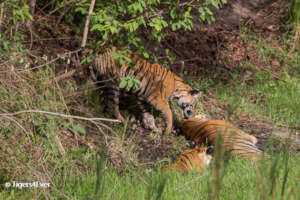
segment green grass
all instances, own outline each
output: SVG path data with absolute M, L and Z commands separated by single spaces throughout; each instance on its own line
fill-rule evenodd
M 229 101 L 234 109 L 245 112 L 254 114 L 258 113 L 271 119 L 275 122 L 279 122 L 283 124 L 287 123 L 291 126 L 295 126 L 300 123 L 299 119 L 300 113 L 300 104 L 299 100 L 300 96 L 300 84 L 298 80 L 292 79 L 286 79 L 286 81 L 277 81 L 270 77 L 266 74 L 262 73 L 258 73 L 253 77 L 254 83 L 251 87 L 244 82 L 237 80 L 236 85 L 230 88 L 217 88 L 217 95 L 221 101 Z
M 244 67 L 245 69 L 250 75 L 241 78 L 238 74 L 234 74 L 232 79 L 228 85 L 222 85 L 218 84 L 215 88 L 217 98 L 224 102 L 229 102 L 232 109 L 237 112 L 245 112 L 254 115 L 258 114 L 263 117 L 269 119 L 278 124 L 283 124 L 292 127 L 298 126 L 300 122 L 299 115 L 300 117 L 300 104 L 299 100 L 300 96 L 300 55 L 298 51 L 289 56 L 286 50 L 282 56 L 282 52 L 277 49 L 271 47 L 262 40 L 261 39 L 257 42 L 258 49 L 263 57 L 268 68 L 264 71 L 253 70 L 247 63 Z M 281 68 L 279 76 L 274 77 L 270 68 L 272 59 L 280 61 Z
M 61 178 L 55 177 L 54 182 L 56 190 L 52 186 L 48 194 L 55 199 L 68 197 L 72 199 L 92 199 L 97 196 L 103 199 L 112 199 L 116 200 L 129 199 L 158 199 L 159 195 L 163 199 L 173 199 L 177 200 L 186 199 L 209 199 L 209 191 L 211 191 L 213 173 L 211 169 L 206 169 L 203 174 L 187 173 L 176 173 L 162 174 L 154 170 L 139 169 L 138 172 L 121 174 L 112 169 L 106 168 L 100 171 L 99 175 L 93 170 L 80 173 L 75 173 L 71 176 L 67 176 L 63 183 Z M 290 154 L 277 154 L 273 160 L 264 160 L 256 166 L 249 160 L 231 159 L 225 163 L 224 175 L 220 185 L 220 190 L 219 197 L 223 199 L 299 199 L 300 197 L 298 190 L 300 178 L 300 158 L 298 155 Z M 19 199 L 24 197 L 24 190 L 13 188 L 4 188 L 0 193 L 1 199 Z M 41 192 L 40 189 L 27 189 L 25 196 L 30 197 L 36 196 Z M 99 177 L 101 177 L 100 189 L 96 189 L 98 184 L 96 184 Z M 287 164 L 287 171 L 284 165 Z

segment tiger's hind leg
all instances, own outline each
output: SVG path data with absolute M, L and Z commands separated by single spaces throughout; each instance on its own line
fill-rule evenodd
M 117 84 L 115 84 L 111 81 L 110 81 L 105 84 L 105 88 L 103 92 L 104 98 L 105 96 L 106 103 L 105 103 L 108 108 L 112 111 L 114 116 L 120 121 L 123 123 L 125 123 L 125 120 L 121 114 L 119 108 L 120 90 L 120 89 Z

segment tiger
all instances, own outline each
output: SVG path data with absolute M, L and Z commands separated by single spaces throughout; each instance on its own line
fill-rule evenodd
M 162 172 L 167 173 L 165 172 L 174 171 L 181 171 L 185 172 L 189 170 L 192 171 L 200 173 L 205 167 L 209 165 L 212 159 L 213 150 L 213 146 L 207 146 L 209 147 L 203 146 L 196 146 L 195 148 L 186 150 L 184 151 L 179 155 L 174 163 L 162 169 Z
M 192 139 L 197 145 L 204 144 L 212 144 L 216 145 L 216 138 L 219 133 L 222 137 L 222 147 L 225 152 L 229 152 L 231 156 L 238 156 L 244 158 L 248 158 L 255 162 L 259 160 L 264 156 L 262 151 L 256 146 L 257 138 L 244 132 L 230 123 L 226 121 L 222 120 L 202 120 L 197 118 L 181 119 L 180 126 L 182 132 L 188 139 Z
M 131 67 L 125 62 L 121 67 L 117 58 L 113 58 L 109 53 L 113 51 L 116 52 L 117 48 L 113 46 L 110 50 L 101 55 L 96 59 L 92 68 L 92 73 L 97 76 L 95 81 L 102 82 L 102 91 L 103 91 L 107 101 L 106 105 L 111 108 L 115 117 L 122 122 L 125 123 L 125 121 L 119 110 L 120 96 L 120 92 L 124 92 L 138 96 L 137 97 L 137 104 L 141 110 L 144 127 L 156 131 L 158 131 L 155 124 L 155 120 L 152 114 L 151 115 L 147 105 L 150 105 L 162 113 L 165 120 L 165 133 L 171 133 L 173 126 L 173 118 L 171 110 L 168 103 L 168 99 L 173 99 L 177 104 L 177 105 L 183 109 L 184 117 L 186 118 L 190 118 L 194 116 L 195 110 L 197 103 L 197 98 L 199 91 L 190 87 L 190 86 L 184 83 L 183 79 L 176 75 L 174 73 L 158 64 L 152 64 L 145 60 L 135 55 L 128 55 L 135 67 Z M 127 77 L 132 76 L 139 80 L 142 85 L 138 88 L 132 87 L 129 91 L 119 88 L 119 85 L 121 77 Z

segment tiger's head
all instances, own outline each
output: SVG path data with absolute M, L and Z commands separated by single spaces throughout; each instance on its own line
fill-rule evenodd
M 209 147 L 196 147 L 196 148 L 198 151 L 198 156 L 203 162 L 205 166 L 208 166 L 210 163 L 211 162 L 214 151 L 214 146 L 212 145 L 207 146 Z
M 189 170 L 195 170 L 198 172 L 202 171 L 206 166 L 210 165 L 212 159 L 213 151 L 214 150 L 212 145 L 208 146 L 196 146 L 194 149 L 190 149 L 183 152 L 179 157 L 180 162 L 177 162 L 177 166 L 178 170 L 179 168 L 184 171 Z
M 183 109 L 184 117 L 186 119 L 194 117 L 196 109 L 197 102 L 198 102 L 197 98 L 200 92 L 199 91 L 194 89 L 186 90 L 182 90 L 176 89 L 172 96 L 172 98 L 177 104 L 179 106 Z

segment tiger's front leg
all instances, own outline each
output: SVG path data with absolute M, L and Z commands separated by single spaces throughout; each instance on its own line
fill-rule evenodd
M 144 128 L 152 130 L 155 132 L 159 132 L 159 131 L 156 126 L 155 124 L 155 120 L 153 115 L 148 112 L 144 112 L 142 116 L 142 120 Z
M 167 134 L 171 133 L 173 125 L 172 126 L 173 120 L 172 113 L 168 104 L 167 101 L 162 100 L 164 99 L 156 98 L 151 103 L 158 111 L 162 112 L 163 115 L 166 121 L 165 122 L 166 126 L 165 131 Z

